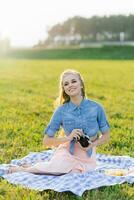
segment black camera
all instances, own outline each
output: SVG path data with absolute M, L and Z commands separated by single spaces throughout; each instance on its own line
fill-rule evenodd
M 91 144 L 92 143 L 89 136 L 87 135 L 83 135 L 79 137 L 81 138 L 76 140 L 81 144 L 82 147 L 88 147 L 90 143 Z

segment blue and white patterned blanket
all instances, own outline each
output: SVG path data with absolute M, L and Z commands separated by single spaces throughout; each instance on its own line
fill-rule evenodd
M 109 176 L 104 174 L 104 170 L 113 168 L 112 169 L 116 168 L 127 169 L 134 167 L 134 158 L 133 158 L 126 156 L 114 156 L 101 154 L 97 154 L 97 167 L 93 170 L 91 170 L 85 173 L 70 173 L 63 175 L 58 176 L 50 175 L 37 175 L 25 172 L 19 172 L 11 174 L 4 174 L 4 173 L 8 168 L 9 166 L 14 165 L 19 165 L 25 163 L 29 163 L 33 164 L 37 162 L 37 161 L 46 160 L 48 161 L 50 159 L 54 152 L 54 150 L 49 150 L 41 152 L 37 153 L 38 152 L 32 152 L 28 154 L 28 155 L 21 159 L 16 160 L 12 160 L 10 164 L 1 164 L 0 167 L 0 176 L 4 178 L 8 181 L 13 184 L 19 184 L 27 188 L 36 190 L 41 191 L 49 189 L 51 189 L 59 192 L 70 191 L 75 194 L 81 196 L 85 192 L 83 191 L 89 190 L 103 186 L 107 186 L 124 183 L 125 182 L 130 183 L 134 183 L 134 173 L 130 175 L 124 176 Z

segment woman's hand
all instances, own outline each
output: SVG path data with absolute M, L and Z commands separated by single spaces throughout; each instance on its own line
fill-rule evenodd
M 89 145 L 89 146 L 85 148 L 81 146 L 82 145 L 78 142 L 80 148 L 86 151 L 90 150 L 89 149 L 103 144 L 109 140 L 110 136 L 109 132 L 105 132 L 107 133 L 103 133 L 100 137 L 96 139 L 90 144 Z
M 76 139 L 76 140 L 81 138 L 79 137 L 83 135 L 83 133 L 82 129 L 73 129 L 73 130 L 68 137 L 68 138 L 70 141 L 74 139 Z

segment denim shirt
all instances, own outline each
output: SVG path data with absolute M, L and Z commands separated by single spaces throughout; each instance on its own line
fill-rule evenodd
M 85 98 L 81 101 L 80 105 L 76 105 L 71 101 L 62 105 L 57 108 L 53 114 L 51 119 L 47 127 L 44 131 L 44 133 L 48 135 L 49 137 L 53 137 L 58 130 L 59 132 L 59 130 L 61 126 L 64 130 L 67 137 L 70 133 L 71 133 L 73 129 L 82 129 L 84 133 L 85 133 L 89 136 L 96 136 L 99 131 L 103 134 L 109 130 L 109 124 L 107 120 L 105 112 L 102 106 L 98 103 L 89 99 Z M 73 139 L 70 143 L 70 153 L 73 154 L 74 152 L 74 143 Z M 87 151 L 88 156 L 91 156 L 92 152 L 92 148 Z

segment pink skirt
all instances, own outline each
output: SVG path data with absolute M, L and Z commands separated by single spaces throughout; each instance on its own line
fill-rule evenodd
M 71 172 L 85 172 L 92 169 L 96 167 L 96 149 L 94 146 L 93 151 L 91 157 L 88 156 L 86 152 L 87 151 L 82 150 L 77 143 L 75 144 L 74 153 L 73 155 L 70 154 L 69 149 L 69 142 L 59 145 L 59 146 L 55 151 L 52 157 L 49 161 L 38 162 L 34 167 L 39 171 L 50 174 L 65 174 Z

